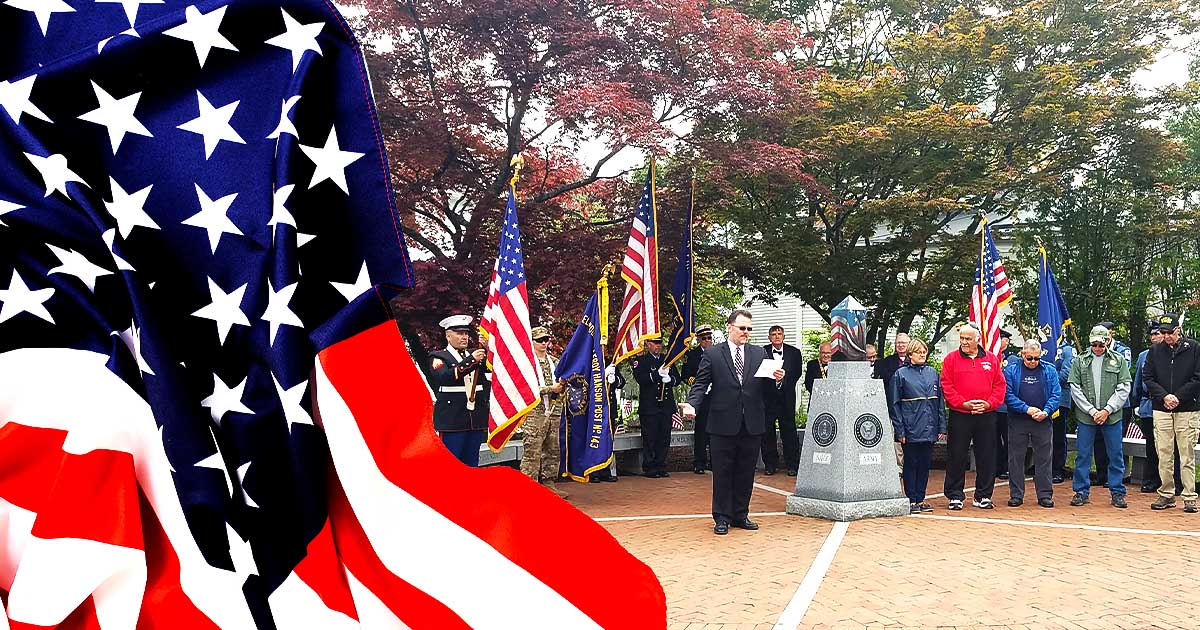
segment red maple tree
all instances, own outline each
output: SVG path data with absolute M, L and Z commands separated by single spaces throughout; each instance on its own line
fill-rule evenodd
M 728 141 L 691 139 L 693 129 L 752 124 L 769 130 L 811 105 L 812 71 L 804 68 L 798 54 L 809 41 L 787 22 L 767 23 L 707 0 L 359 0 L 365 14 L 352 21 L 367 54 L 396 194 L 416 263 L 417 287 L 394 302 L 398 323 L 411 343 L 441 344 L 437 321 L 449 312 L 480 313 L 494 261 L 500 217 L 513 156 L 523 155 L 519 208 L 533 323 L 569 333 L 605 262 L 619 262 L 641 182 L 611 163 L 638 161 L 647 153 L 668 157 L 674 190 L 686 190 L 684 173 L 698 170 L 720 174 L 722 168 L 791 173 L 798 162 L 793 150 L 761 141 L 750 147 L 731 140 L 741 135 L 729 128 Z M 680 229 L 671 225 L 664 233 L 663 274 L 673 273 L 670 236 Z M 686 195 L 670 195 L 670 203 L 686 204 Z

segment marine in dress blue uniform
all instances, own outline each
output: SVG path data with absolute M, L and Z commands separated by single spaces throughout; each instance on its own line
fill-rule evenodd
M 632 374 L 639 387 L 639 406 L 638 411 L 643 443 L 643 471 L 646 477 L 656 478 L 669 477 L 666 468 L 666 458 L 671 436 L 671 418 L 677 407 L 672 389 L 682 381 L 674 366 L 663 370 L 665 358 L 662 354 L 662 341 L 661 334 L 645 339 L 645 351 L 632 360 Z
M 473 467 L 478 466 L 480 448 L 487 434 L 491 374 L 486 368 L 482 349 L 468 350 L 473 319 L 466 315 L 451 315 L 440 322 L 446 333 L 447 344 L 445 348 L 430 353 L 432 382 L 436 400 L 433 415 L 434 427 L 449 451 L 463 463 Z M 473 384 L 474 401 L 468 399 L 468 384 Z

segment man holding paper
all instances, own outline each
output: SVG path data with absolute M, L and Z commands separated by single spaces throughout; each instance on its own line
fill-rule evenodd
M 794 346 L 785 342 L 785 332 L 783 326 L 775 325 L 768 330 L 770 343 L 764 346 L 769 358 L 778 364 L 771 367 L 768 377 L 776 369 L 784 369 L 786 377 L 773 387 L 767 387 L 765 391 L 766 423 L 761 452 L 765 468 L 765 474 L 772 475 L 779 469 L 779 452 L 777 448 L 776 425 L 782 445 L 784 465 L 789 476 L 796 476 L 799 465 L 800 445 L 796 425 L 796 385 L 801 376 L 804 363 L 801 351 Z
M 765 348 L 748 344 L 752 327 L 752 315 L 746 310 L 736 308 L 727 320 L 727 343 L 715 345 L 704 352 L 696 378 L 688 394 L 687 402 L 680 405 L 684 416 L 695 417 L 696 409 L 711 396 L 708 423 L 713 469 L 712 513 L 715 523 L 714 534 L 727 535 L 730 526 L 748 530 L 757 530 L 759 526 L 748 518 L 755 466 L 766 421 L 764 398 L 765 389 L 783 381 L 785 373 L 781 367 L 782 361 L 768 363 Z M 764 369 L 768 378 L 762 378 Z

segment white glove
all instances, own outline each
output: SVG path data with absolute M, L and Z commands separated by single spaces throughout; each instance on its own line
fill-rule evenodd
M 665 367 L 660 367 L 657 371 L 663 383 L 668 383 L 672 380 L 669 372 L 669 368 Z
M 688 403 L 684 402 L 685 403 L 679 403 L 679 407 L 681 412 L 684 417 L 689 418 L 693 418 L 696 416 L 696 412 L 693 406 Z
M 616 382 L 616 368 L 614 365 L 610 365 L 605 368 L 605 374 L 606 380 L 609 384 Z

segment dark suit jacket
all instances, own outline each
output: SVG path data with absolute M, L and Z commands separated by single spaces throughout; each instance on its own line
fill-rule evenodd
M 818 379 L 823 378 L 822 374 L 822 370 L 818 359 L 812 359 L 807 364 L 805 376 L 805 388 L 811 395 L 814 381 Z
M 765 430 L 764 391 L 766 387 L 774 387 L 774 380 L 752 377 L 766 356 L 765 350 L 761 347 L 748 344 L 743 346 L 744 358 L 744 379 L 740 384 L 734 372 L 732 355 L 728 343 L 721 343 L 704 351 L 696 378 L 692 385 L 687 398 L 689 404 L 698 409 L 709 399 L 709 413 L 707 421 L 708 434 L 723 436 L 737 436 L 743 427 L 750 435 L 761 435 Z
M 781 411 L 794 413 L 796 408 L 796 385 L 802 377 L 804 364 L 801 351 L 792 345 L 784 343 L 783 348 L 783 368 L 786 374 L 779 386 L 768 385 L 764 388 L 767 408 L 776 412 Z M 773 358 L 773 346 L 768 344 L 763 347 L 766 352 L 766 358 Z

